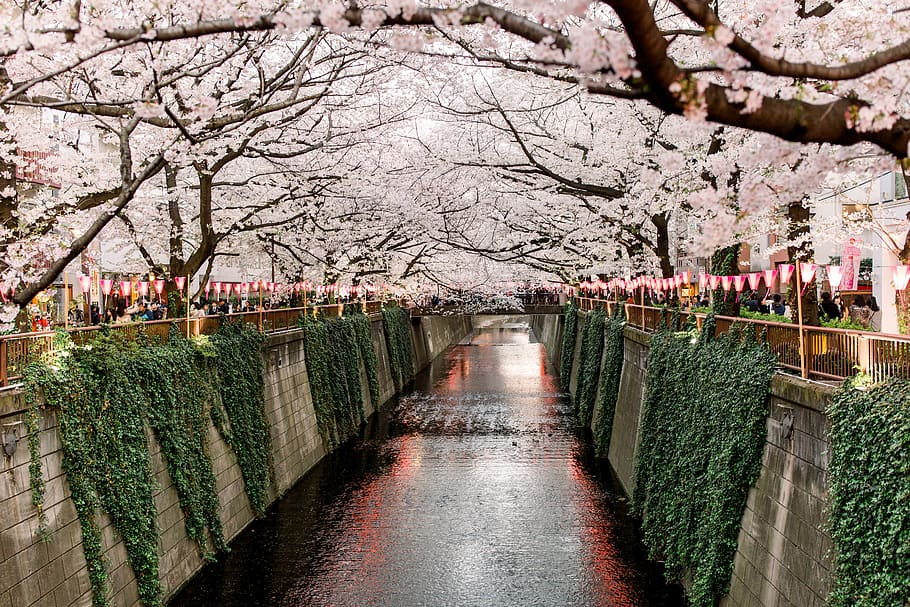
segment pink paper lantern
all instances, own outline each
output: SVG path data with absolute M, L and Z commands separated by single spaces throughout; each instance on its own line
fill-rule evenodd
M 163 292 L 165 285 L 165 279 L 156 279 L 153 283 L 154 289 L 157 295 L 160 296 Z M 181 283 L 175 279 L 178 289 L 182 288 Z
M 138 291 L 140 295 L 144 297 L 148 295 L 149 291 L 149 283 L 146 281 L 139 281 L 137 284 Z
M 102 292 L 105 296 L 109 296 L 111 294 L 113 287 L 113 279 L 101 279 L 99 281 Z
M 733 285 L 733 276 L 724 276 L 720 277 L 722 285 L 724 291 L 729 291 Z
M 817 264 L 809 262 L 800 262 L 800 268 L 801 280 L 803 284 L 807 284 L 812 281 L 815 275 L 817 268 Z
M 733 277 L 735 288 L 737 292 L 741 292 L 745 285 L 747 277 L 741 274 Z
M 216 296 L 217 296 L 221 293 L 222 289 L 222 283 L 220 282 L 212 282 L 212 287 L 214 291 Z
M 747 275 L 750 288 L 750 290 L 754 291 L 758 289 L 760 282 L 761 278 L 761 274 L 758 272 L 752 272 Z
M 772 289 L 774 287 L 777 277 L 778 271 L 775 269 L 768 270 L 763 270 L 763 276 L 765 284 L 768 289 Z
M 781 286 L 788 284 L 793 273 L 795 269 L 795 264 L 781 263 L 779 266 L 779 274 L 780 282 Z
M 676 275 L 673 280 L 674 280 L 674 288 L 678 288 L 682 285 L 683 281 L 683 277 L 680 275 Z
M 211 282 L 207 282 L 204 288 L 204 292 L 207 299 L 209 293 L 212 289 L 212 284 Z
M 843 275 L 843 267 L 839 265 L 826 265 L 826 271 L 830 288 L 834 291 L 838 291 Z
M 898 265 L 893 268 L 893 278 L 895 289 L 899 291 L 902 291 L 906 289 L 910 280 L 910 266 L 902 265 Z
M 721 281 L 721 277 L 716 275 L 710 275 L 709 279 L 710 285 L 710 287 L 712 291 L 717 289 Z
M 86 275 L 81 275 L 79 279 L 80 288 L 82 293 L 85 294 L 89 293 L 91 288 L 91 277 Z
M 131 290 L 131 281 L 119 281 L 119 287 L 121 296 L 125 297 L 129 297 Z
M 183 290 L 186 283 L 186 276 L 178 276 L 173 279 L 178 290 L 181 291 Z M 156 287 L 156 292 L 160 293 L 161 291 Z M 162 283 L 162 290 L 163 288 L 163 280 Z M 155 284 L 157 285 L 158 280 Z
M 708 285 L 709 279 L 709 275 L 703 272 L 699 277 L 699 290 L 701 291 L 705 290 L 706 286 Z
M 690 284 L 691 280 L 691 272 L 687 270 L 681 273 L 681 282 L 685 284 Z

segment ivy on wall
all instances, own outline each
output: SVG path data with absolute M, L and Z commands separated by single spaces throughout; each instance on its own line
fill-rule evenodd
M 262 347 L 266 337 L 251 325 L 236 323 L 225 323 L 211 339 L 211 343 L 214 348 L 217 374 L 217 393 L 221 397 L 212 401 L 211 418 L 216 427 L 237 458 L 244 482 L 245 490 L 255 513 L 260 516 L 264 513 L 268 498 L 267 492 L 271 481 L 271 468 L 270 464 L 271 440 L 268 421 L 265 413 L 264 370 Z
M 602 306 L 588 313 L 582 332 L 582 345 L 580 354 L 578 382 L 575 397 L 575 406 L 578 422 L 587 428 L 590 424 L 600 376 L 600 371 L 602 359 L 606 314 Z
M 364 313 L 356 312 L 350 316 L 356 336 L 359 353 L 364 364 L 367 378 L 370 397 L 374 408 L 380 407 L 380 391 L 378 375 L 378 362 L 372 340 L 372 326 L 368 317 Z
M 570 382 L 573 363 L 577 329 L 577 308 L 571 299 L 565 306 L 564 312 L 563 333 L 560 361 L 560 379 L 562 387 L 565 392 L 569 391 Z
M 224 401 L 229 414 L 245 412 L 228 422 L 236 429 L 255 418 L 244 410 L 257 402 L 264 420 L 262 388 L 261 336 L 252 329 L 226 328 L 210 339 L 188 341 L 172 330 L 171 342 L 163 346 L 144 339 L 129 341 L 105 334 L 81 347 L 70 343 L 59 349 L 53 360 L 32 364 L 24 371 L 24 388 L 32 427 L 42 404 L 56 409 L 63 452 L 63 466 L 82 531 L 83 545 L 95 607 L 107 606 L 108 579 L 97 512 L 103 508 L 122 539 L 137 582 L 139 599 L 147 607 L 160 607 L 157 513 L 152 495 L 157 488 L 150 464 L 147 428 L 153 431 L 158 441 L 185 517 L 186 530 L 206 559 L 225 547 L 214 474 L 207 450 L 206 432 L 213 394 L 243 402 Z M 235 432 L 232 447 L 244 449 L 256 427 Z M 44 486 L 33 476 L 33 501 L 42 512 Z M 32 452 L 32 466 L 40 479 L 40 448 Z M 236 451 L 241 467 L 258 464 Z M 252 476 L 268 478 L 267 466 Z M 256 436 L 260 444 L 269 445 L 267 437 Z M 258 383 L 246 376 L 257 372 Z
M 618 398 L 624 355 L 624 328 L 626 323 L 624 310 L 624 306 L 618 304 L 614 309 L 613 315 L 604 325 L 604 348 L 605 352 L 601 372 L 598 401 L 596 405 L 599 412 L 599 425 L 594 430 L 595 451 L 598 457 L 604 457 L 608 455 L 614 419 L 616 403 Z
M 399 391 L 414 378 L 414 362 L 413 345 L 411 340 L 410 315 L 406 309 L 398 307 L 385 307 L 382 311 L 391 370 L 391 374 L 397 391 Z
M 370 380 L 370 362 L 363 355 L 363 332 L 362 321 L 358 321 L 354 315 L 333 319 L 317 319 L 304 315 L 299 322 L 304 329 L 304 344 L 308 377 L 320 435 L 332 449 L 352 435 L 365 419 L 361 386 L 360 363 L 363 359 Z M 375 389 L 378 398 L 378 379 L 375 386 L 370 385 L 371 398 Z M 373 358 L 373 375 L 375 375 L 375 352 Z M 372 341 L 367 348 L 372 352 Z
M 883 383 L 863 388 L 847 381 L 835 394 L 827 413 L 830 423 L 829 494 L 830 498 L 829 529 L 835 548 L 833 587 L 827 602 L 833 607 L 873 607 L 910 605 L 910 431 L 910 381 L 890 379 Z
M 709 316 L 702 334 L 697 340 L 692 333 L 674 334 L 665 331 L 652 336 L 648 361 L 647 388 L 640 429 L 640 442 L 635 469 L 634 509 L 643 517 L 642 531 L 652 559 L 665 561 L 667 579 L 690 579 L 689 600 L 693 607 L 712 607 L 729 585 L 740 522 L 750 488 L 758 478 L 766 431 L 767 399 L 776 357 L 765 347 L 735 330 L 714 339 L 713 317 Z

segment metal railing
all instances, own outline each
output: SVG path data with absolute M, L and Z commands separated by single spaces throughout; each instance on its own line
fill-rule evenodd
M 198 318 L 179 318 L 156 321 L 132 322 L 102 326 L 76 327 L 67 331 L 74 343 L 85 344 L 105 331 L 126 339 L 136 339 L 142 334 L 153 340 L 167 341 L 173 324 L 180 334 L 188 337 L 215 333 L 222 324 L 222 316 L 206 316 Z M 316 315 L 321 318 L 341 317 L 345 305 L 359 309 L 365 309 L 366 314 L 375 314 L 381 311 L 384 302 L 378 301 L 352 302 L 348 304 L 336 304 L 291 308 L 284 308 L 224 315 L 227 322 L 239 322 L 255 326 L 264 332 L 274 332 L 297 328 L 298 317 L 303 314 Z M 5 386 L 21 378 L 25 368 L 30 362 L 53 351 L 55 331 L 21 333 L 0 336 L 0 387 Z
M 733 324 L 754 325 L 756 335 L 762 336 L 777 357 L 779 366 L 808 378 L 839 381 L 856 375 L 861 372 L 870 375 L 876 382 L 889 377 L 910 378 L 910 336 L 812 326 L 803 326 L 802 337 L 805 354 L 805 369 L 800 354 L 800 329 L 797 324 L 756 320 L 736 317 L 715 316 L 715 332 L 719 335 L 727 332 Z M 624 303 L 628 324 L 648 332 L 655 332 L 662 323 L 669 324 L 672 313 L 671 309 Z M 576 298 L 579 309 L 590 311 L 602 305 L 611 315 L 617 302 L 583 298 Z M 701 328 L 706 314 L 679 311 L 680 326 L 685 325 L 691 315 L 695 315 L 697 328 Z

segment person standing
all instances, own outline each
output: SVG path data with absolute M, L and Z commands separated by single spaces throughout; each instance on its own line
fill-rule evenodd
M 837 320 L 841 319 L 841 312 L 839 306 L 833 301 L 829 292 L 823 292 L 821 296 L 821 301 L 819 307 L 820 311 L 820 315 L 825 317 L 830 320 Z

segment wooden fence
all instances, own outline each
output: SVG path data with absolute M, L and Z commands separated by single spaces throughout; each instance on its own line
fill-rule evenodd
M 862 372 L 868 374 L 876 381 L 889 377 L 910 378 L 910 336 L 810 326 L 803 326 L 801 335 L 798 324 L 764 321 L 734 317 L 716 316 L 715 334 L 725 334 L 734 323 L 754 325 L 756 335 L 763 335 L 770 349 L 777 355 L 779 366 L 808 378 L 839 381 Z M 662 323 L 669 324 L 673 313 L 672 309 L 625 304 L 628 323 L 647 332 L 655 332 Z M 586 298 L 576 298 L 579 309 L 589 311 L 603 305 L 611 315 L 616 303 Z M 692 315 L 697 325 L 700 330 L 706 314 L 679 311 L 680 326 L 684 326 Z M 804 358 L 800 353 L 801 340 L 805 351 Z
M 103 330 L 127 339 L 136 339 L 142 334 L 153 340 L 167 341 L 173 324 L 180 334 L 188 337 L 215 333 L 222 322 L 221 316 L 207 316 L 199 318 L 181 318 L 156 321 L 132 322 L 107 326 L 96 326 L 72 328 L 68 332 L 75 344 L 83 344 L 98 336 Z M 23 333 L 0 336 L 0 386 L 6 386 L 21 378 L 25 368 L 31 361 L 49 353 L 54 349 L 54 331 Z M 298 317 L 304 314 L 316 315 L 322 318 L 341 316 L 343 309 L 341 303 L 303 308 L 285 308 L 225 315 L 226 322 L 241 322 L 255 326 L 264 332 L 274 332 L 297 328 Z M 383 303 L 379 301 L 368 301 L 364 307 L 361 302 L 346 304 L 360 309 L 365 308 L 367 314 L 380 313 Z

